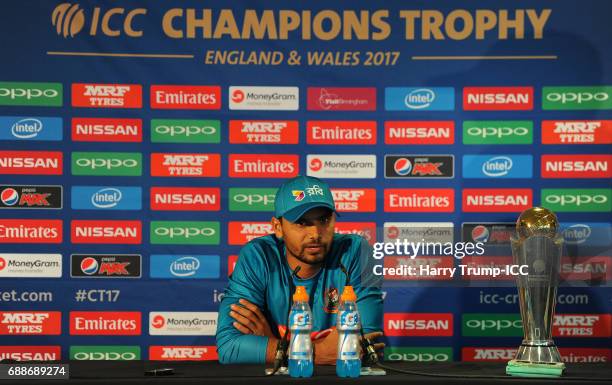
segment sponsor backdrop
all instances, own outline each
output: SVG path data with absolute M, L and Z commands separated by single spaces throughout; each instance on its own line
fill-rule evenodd
M 487 267 L 510 263 L 509 235 L 519 211 L 540 204 L 557 212 L 567 240 L 553 334 L 567 362 L 610 361 L 612 353 L 611 233 L 612 109 L 611 5 L 601 1 L 531 1 L 527 9 L 522 1 L 471 2 L 458 9 L 453 1 L 406 2 L 318 1 L 288 7 L 262 1 L 175 2 L 158 4 L 142 1 L 4 1 L 0 31 L 4 57 L 0 72 L 0 359 L 216 359 L 214 340 L 218 304 L 242 244 L 269 231 L 275 189 L 283 179 L 306 173 L 329 181 L 342 216 L 336 231 L 361 233 L 372 243 L 399 239 L 485 242 L 487 254 L 459 260 L 451 256 L 387 257 L 384 266 Z M 521 323 L 512 275 L 490 279 L 473 272 L 462 275 L 389 276 L 385 283 L 385 330 L 388 360 L 510 360 L 521 339 Z

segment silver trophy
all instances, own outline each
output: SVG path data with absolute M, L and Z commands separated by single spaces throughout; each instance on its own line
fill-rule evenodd
M 559 224 L 555 214 L 547 209 L 538 207 L 534 207 L 524 211 L 519 217 L 516 226 L 516 233 L 511 239 L 513 258 L 513 264 L 528 266 L 528 275 L 517 275 L 517 282 L 524 338 L 514 359 L 509 362 L 506 369 L 507 374 L 526 377 L 556 377 L 561 375 L 565 367 L 559 352 L 552 339 L 552 326 L 555 307 L 557 287 L 559 280 L 559 271 L 563 240 L 559 233 Z

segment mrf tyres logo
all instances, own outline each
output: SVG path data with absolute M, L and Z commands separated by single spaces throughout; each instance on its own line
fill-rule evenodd
M 0 311 L 0 335 L 57 335 L 61 334 L 61 312 L 53 311 Z
M 218 355 L 215 346 L 149 346 L 149 359 L 156 361 L 195 361 L 218 360 Z
M 78 107 L 101 108 L 142 108 L 142 89 L 141 85 L 135 84 L 101 84 L 73 83 L 71 88 L 72 92 L 72 107 Z
M 576 120 L 566 121 L 546 120 L 542 122 L 542 144 L 612 144 L 612 120 Z
M 255 238 L 267 235 L 273 233 L 272 223 L 268 222 L 236 222 L 230 221 L 228 224 L 228 243 L 231 245 L 243 245 Z
M 218 245 L 220 242 L 220 222 L 194 221 L 187 221 L 183 222 L 177 221 L 151 221 L 150 230 L 151 244 L 182 244 L 205 245 Z

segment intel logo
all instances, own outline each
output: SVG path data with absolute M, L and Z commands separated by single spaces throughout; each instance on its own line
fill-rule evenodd
M 37 119 L 31 118 L 25 118 L 27 119 L 22 119 L 14 123 L 11 128 L 11 132 L 14 137 L 22 139 L 28 139 L 36 137 L 43 129 L 43 125 L 41 121 Z
M 499 177 L 508 175 L 513 165 L 512 159 L 508 157 L 504 156 L 497 156 L 499 157 L 494 157 L 486 161 L 482 166 L 482 171 L 486 176 L 493 177 Z
M 112 208 L 118 205 L 122 198 L 122 194 L 120 190 L 115 188 L 103 188 L 94 193 L 91 198 L 91 202 L 95 207 L 103 209 Z
M 562 231 L 562 235 L 566 243 L 567 244 L 571 244 L 575 245 L 584 243 L 589 238 L 591 234 L 591 230 L 590 226 L 583 224 L 575 224 Z
M 171 264 L 170 269 L 171 274 L 178 277 L 185 277 L 192 276 L 196 274 L 200 266 L 200 261 L 196 258 L 187 256 L 189 257 L 183 257 L 176 260 Z
M 429 107 L 434 102 L 435 98 L 435 93 L 430 89 L 419 89 L 411 91 L 405 98 L 404 101 L 405 105 L 409 108 L 416 109 L 421 109 Z

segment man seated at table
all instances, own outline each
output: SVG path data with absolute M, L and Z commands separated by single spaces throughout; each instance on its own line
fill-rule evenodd
M 313 343 L 315 364 L 336 364 L 338 334 L 335 328 L 339 298 L 348 277 L 341 269 L 348 272 L 349 284 L 353 286 L 357 295 L 357 304 L 366 337 L 372 339 L 382 336 L 383 301 L 379 282 L 368 269 L 367 264 L 371 257 L 371 249 L 364 238 L 358 235 L 334 233 L 336 214 L 334 201 L 328 185 L 320 179 L 300 175 L 283 183 L 275 195 L 275 214 L 272 220 L 274 234 L 253 239 L 242 248 L 220 305 L 216 337 L 220 363 L 273 363 L 278 340 L 284 335 L 290 303 L 290 279 L 297 286 L 306 286 L 313 315 Z M 382 342 L 373 345 L 378 351 L 385 346 Z M 292 274 L 299 265 L 300 269 L 297 275 Z

